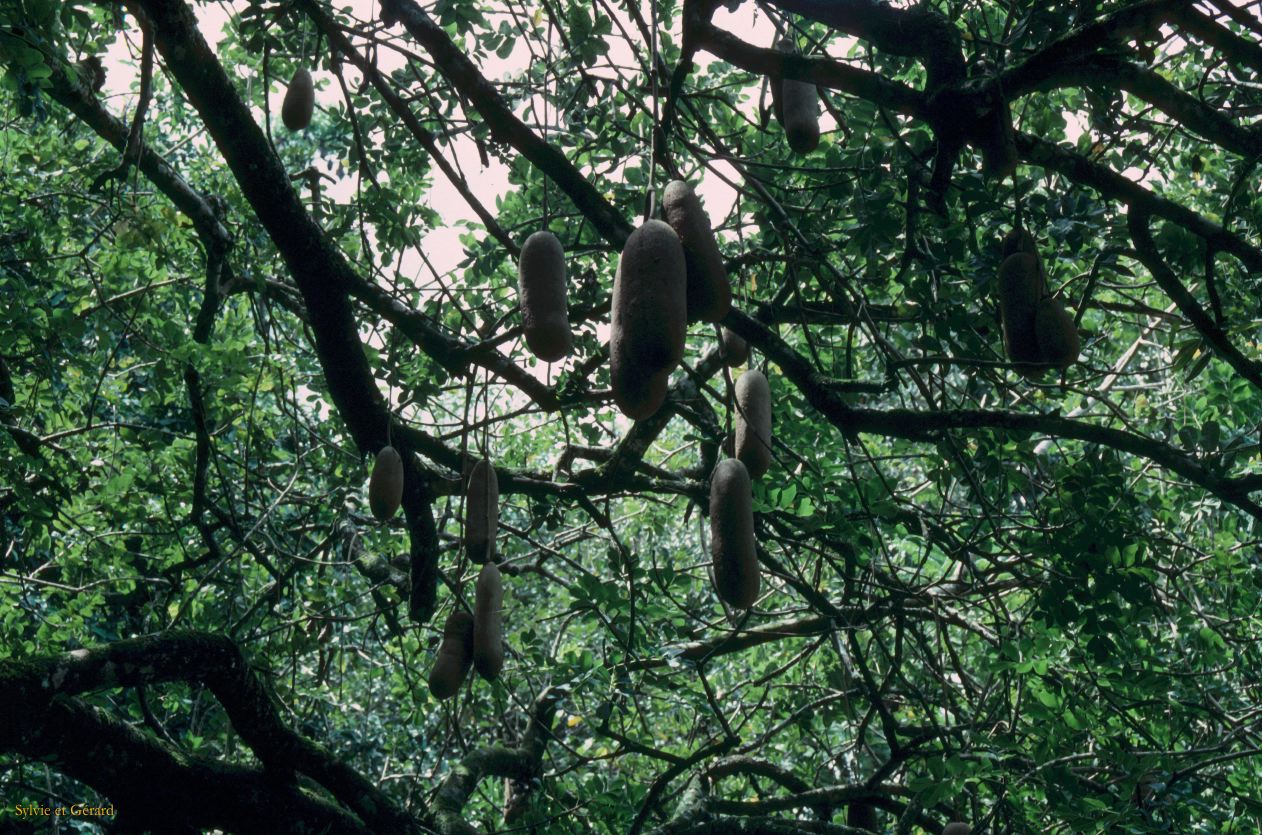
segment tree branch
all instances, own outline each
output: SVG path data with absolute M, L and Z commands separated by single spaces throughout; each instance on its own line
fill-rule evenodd
M 703 19 L 692 22 L 699 47 L 744 70 L 766 76 L 808 81 L 830 89 L 835 89 L 874 102 L 896 113 L 928 120 L 929 110 L 925 95 L 899 82 L 887 80 L 879 74 L 856 68 L 835 60 L 787 53 L 778 50 L 755 47 Z
M 1001 411 L 967 410 L 919 411 L 907 409 L 861 409 L 850 407 L 809 362 L 759 322 L 733 309 L 723 322 L 752 344 L 756 345 L 777 364 L 817 411 L 847 435 L 863 433 L 914 440 L 930 440 L 934 433 L 945 430 L 983 428 L 1024 434 L 1039 433 L 1097 444 L 1148 459 L 1181 476 L 1258 518 L 1262 518 L 1262 507 L 1248 498 L 1248 493 L 1262 489 L 1262 478 L 1251 476 L 1235 478 L 1220 476 L 1187 454 L 1162 442 L 1121 430 L 1085 423 L 1051 414 L 1029 414 Z
M 630 225 L 616 208 L 608 203 L 587 178 L 570 163 L 559 150 L 542 139 L 516 117 L 491 84 L 459 47 L 454 44 L 443 28 L 434 22 L 415 0 L 384 0 L 383 13 L 399 19 L 407 30 L 430 54 L 440 72 L 478 110 L 495 140 L 508 143 L 557 184 L 607 241 L 620 250 L 632 230 Z
M 1247 358 L 1231 342 L 1227 335 L 1205 311 L 1164 262 L 1149 231 L 1149 217 L 1141 211 L 1133 211 L 1128 214 L 1128 223 L 1137 256 L 1165 292 L 1226 363 L 1257 388 L 1262 388 L 1262 363 Z
M 1203 42 L 1217 50 L 1236 64 L 1249 67 L 1256 72 L 1262 73 L 1262 47 L 1255 41 L 1248 40 L 1237 35 L 1194 8 L 1191 3 L 1178 3 L 1170 20 Z
M 62 698 L 96 690 L 182 681 L 207 687 L 221 703 L 234 728 L 271 774 L 281 776 L 294 770 L 311 776 L 376 832 L 419 832 L 414 821 L 374 785 L 319 745 L 299 736 L 282 721 L 276 705 L 262 682 L 249 668 L 237 645 L 225 637 L 200 632 L 174 632 L 159 636 L 119 641 L 102 647 L 0 664 L 0 700 L 9 707 L 0 719 L 0 745 L 12 751 L 42 746 L 68 755 L 70 764 L 108 759 L 108 755 L 94 748 L 77 752 L 50 722 L 30 723 L 27 711 L 48 710 Z M 106 768 L 101 771 L 125 776 L 110 778 L 74 775 L 107 793 L 119 792 L 126 796 L 129 786 L 136 786 L 134 774 L 126 768 Z M 144 744 L 133 738 L 140 771 L 159 766 L 145 757 L 159 757 L 164 749 L 155 741 Z M 143 780 L 135 790 L 146 798 L 153 782 Z M 115 780 L 103 784 L 95 779 Z
M 959 83 L 965 76 L 965 65 L 959 32 L 950 21 L 929 4 L 917 4 L 904 8 L 897 8 L 879 0 L 770 0 L 772 6 L 796 13 L 872 43 L 879 49 L 894 55 L 919 58 L 924 62 L 927 74 L 926 92 L 930 95 L 943 87 Z
M 360 344 L 357 323 L 346 291 L 358 283 L 358 276 L 305 210 L 283 166 L 197 28 L 195 16 L 183 0 L 136 0 L 151 19 L 157 46 L 169 68 L 200 115 L 243 192 L 286 263 L 303 298 L 315 340 L 315 347 L 333 403 L 362 454 L 373 454 L 387 443 L 391 415 Z M 436 536 L 428 487 L 420 482 L 421 473 L 404 454 L 405 485 L 403 505 L 416 558 L 412 610 L 416 618 L 426 621 L 432 611 L 436 584 Z
M 1174 222 L 1205 240 L 1218 251 L 1233 254 L 1252 272 L 1262 272 L 1262 250 L 1215 222 L 1179 204 L 1152 192 L 1108 167 L 1091 161 L 1082 155 L 1028 134 L 1018 133 L 1016 137 L 1018 149 L 1023 157 L 1029 161 L 1055 171 L 1075 182 L 1092 187 L 1106 197 L 1124 202 L 1133 208 Z
M 488 232 L 516 259 L 520 253 L 520 248 L 494 217 L 469 189 L 468 185 L 448 160 L 433 135 L 424 127 L 408 105 L 389 84 L 373 63 L 359 53 L 340 27 L 318 3 L 307 0 L 301 5 L 339 54 L 347 59 L 359 69 L 411 135 L 419 141 L 431 159 L 479 218 Z
M 1001 76 L 1004 91 L 1014 98 L 1032 90 L 1041 89 L 1054 75 L 1096 55 L 1102 50 L 1123 41 L 1155 31 L 1161 22 L 1167 19 L 1174 8 L 1182 4 L 1183 0 L 1148 0 L 1124 7 L 1095 22 L 1077 28 L 1031 54 L 1020 64 L 1003 72 Z
M 1243 127 L 1221 112 L 1175 86 L 1157 73 L 1116 56 L 1108 55 L 1093 55 L 1073 62 L 1045 75 L 1035 89 L 1047 90 L 1064 86 L 1085 86 L 1099 83 L 1102 78 L 1107 78 L 1110 85 L 1126 91 L 1151 104 L 1191 131 L 1220 146 L 1248 158 L 1262 153 L 1262 133 L 1256 128 Z
M 305 792 L 294 783 L 278 779 L 264 769 L 227 764 L 171 750 L 156 739 L 72 698 L 61 697 L 41 704 L 6 703 L 6 714 L 20 719 L 19 725 L 0 719 L 0 749 L 51 762 L 60 771 L 106 795 L 116 808 L 119 831 L 184 833 L 190 831 L 218 830 L 249 835 L 277 835 L 281 833 L 339 832 L 349 835 L 367 835 L 376 831 L 333 804 Z
M 560 689 L 548 687 L 535 700 L 529 719 L 530 723 L 521 746 L 514 748 L 498 745 L 483 746 L 469 753 L 453 768 L 441 785 L 433 802 L 433 814 L 435 823 L 441 835 L 477 835 L 478 830 L 464 820 L 460 813 L 483 778 L 490 777 L 504 777 L 523 784 L 538 779 L 542 772 L 542 758 L 548 741 L 551 737 L 554 718 L 563 694 Z

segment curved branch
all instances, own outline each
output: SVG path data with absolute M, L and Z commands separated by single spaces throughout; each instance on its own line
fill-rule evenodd
M 32 725 L 48 726 L 27 721 L 27 711 L 47 709 L 64 697 L 96 690 L 182 681 L 207 687 L 221 703 L 235 730 L 269 771 L 281 775 L 295 770 L 310 775 L 377 832 L 418 832 L 415 822 L 378 788 L 320 746 L 298 735 L 281 720 L 276 704 L 260 679 L 252 672 L 236 644 L 222 636 L 198 632 L 174 632 L 159 636 L 124 640 L 96 648 L 0 664 L 0 701 L 7 706 L 0 719 L 0 746 L 19 751 L 22 745 L 53 744 L 56 730 L 31 731 Z M 27 733 L 45 734 L 34 742 L 23 735 Z M 88 752 L 82 756 L 102 756 Z
M 1187 318 L 1226 363 L 1257 388 L 1262 388 L 1262 363 L 1245 357 L 1231 342 L 1227 335 L 1205 311 L 1164 262 L 1149 231 L 1149 217 L 1141 211 L 1131 211 L 1128 216 L 1128 224 L 1137 256 L 1161 287 Z
M 191 222 L 203 245 L 210 251 L 226 251 L 231 244 L 231 234 L 221 222 L 209 198 L 196 190 L 183 179 L 180 174 L 148 145 L 144 143 L 139 149 L 136 162 L 138 168 Z M 64 63 L 48 55 L 45 65 L 50 71 L 47 90 L 51 97 L 78 117 L 103 139 L 121 152 L 126 151 L 130 129 L 108 111 L 89 86 L 67 71 Z
M 1082 155 L 1042 139 L 1019 132 L 1016 136 L 1017 147 L 1024 159 L 1055 171 L 1076 182 L 1094 188 L 1104 196 L 1124 202 L 1133 208 L 1173 221 L 1205 240 L 1218 251 L 1233 254 L 1252 272 L 1262 272 L 1262 250 L 1217 223 L 1175 202 L 1156 194 L 1108 167 L 1091 161 Z
M 309 1 L 303 4 L 305 10 L 339 54 L 356 66 L 373 86 L 389 108 L 421 144 L 431 159 L 479 218 L 488 232 L 516 259 L 520 254 L 520 249 L 495 218 L 470 190 L 466 182 L 455 169 L 438 146 L 435 137 L 424 127 L 408 105 L 395 91 L 377 69 L 376 65 L 360 54 L 333 19 L 317 3 Z
M 1191 3 L 1179 3 L 1171 16 L 1171 20 L 1186 31 L 1220 52 L 1236 64 L 1249 67 L 1258 73 L 1262 73 L 1262 47 L 1257 42 L 1240 37 L 1193 7 Z
M 0 720 L 0 749 L 51 762 L 56 769 L 109 797 L 117 812 L 118 831 L 181 832 L 215 830 L 254 835 L 279 835 L 283 833 L 337 832 L 349 835 L 368 835 L 374 831 L 349 813 L 259 768 L 233 765 L 173 751 L 161 742 L 75 699 L 61 697 L 41 705 L 6 703 L 5 714 L 17 717 L 16 710 L 21 710 L 19 726 Z
M 904 84 L 886 79 L 879 74 L 856 68 L 835 60 L 787 53 L 777 50 L 756 47 L 706 21 L 697 21 L 695 25 L 697 46 L 746 71 L 774 77 L 808 81 L 830 89 L 835 89 L 876 103 L 896 113 L 928 120 L 929 111 L 925 95 Z
M 387 443 L 390 414 L 365 355 L 347 290 L 361 282 L 349 264 L 307 213 L 282 164 L 199 31 L 193 13 L 183 0 L 136 0 L 152 22 L 156 43 L 170 70 L 198 112 L 241 189 L 287 265 L 304 300 L 316 350 L 333 403 L 361 452 L 372 454 Z M 416 559 L 412 611 L 417 620 L 427 620 L 432 610 L 436 587 L 437 542 L 428 487 L 419 481 L 421 474 L 405 455 L 404 510 Z
M 1249 158 L 1262 153 L 1262 133 L 1256 128 L 1243 127 L 1221 112 L 1169 82 L 1158 73 L 1116 56 L 1097 55 L 1074 62 L 1046 75 L 1034 89 L 1047 90 L 1064 86 L 1082 86 L 1099 83 L 1101 78 L 1107 78 L 1109 83 L 1153 105 L 1189 130 L 1226 149 Z
M 631 231 L 631 225 L 566 158 L 559 150 L 538 136 L 516 116 L 476 66 L 451 39 L 443 28 L 434 22 L 415 0 L 386 0 L 383 4 L 383 14 L 399 19 L 409 33 L 429 52 L 440 72 L 479 112 L 496 140 L 508 143 L 557 184 L 607 241 L 620 250 Z
M 794 773 L 774 763 L 743 755 L 739 755 L 724 758 L 715 763 L 706 770 L 706 776 L 712 780 L 718 780 L 734 774 L 751 774 L 769 779 L 791 792 L 799 794 L 810 791 L 810 786 Z M 816 813 L 821 820 L 830 820 L 832 816 L 831 804 L 823 803 L 814 808 Z
M 1254 516 L 1262 519 L 1262 507 L 1247 497 L 1249 493 L 1262 488 L 1262 477 L 1248 476 L 1235 478 L 1220 476 L 1191 456 L 1165 443 L 1118 429 L 1085 423 L 1056 415 L 979 410 L 920 411 L 908 409 L 865 409 L 851 407 L 823 376 L 816 372 L 810 362 L 759 322 L 734 309 L 723 322 L 776 362 L 817 411 L 846 434 L 862 433 L 913 440 L 930 440 L 936 431 L 983 428 L 1024 434 L 1039 433 L 1097 444 L 1151 460 Z
M 480 782 L 487 777 L 503 777 L 522 784 L 537 780 L 542 773 L 542 760 L 546 745 L 552 734 L 552 724 L 563 693 L 557 688 L 548 687 L 535 700 L 529 719 L 529 725 L 521 746 L 512 748 L 501 745 L 488 745 L 470 752 L 451 771 L 440 787 L 433 802 L 433 815 L 435 824 L 441 835 L 477 835 L 478 830 L 464 820 L 460 813 Z
M 1154 31 L 1171 13 L 1173 9 L 1182 4 L 1182 0 L 1146 0 L 1123 8 L 1097 21 L 1075 29 L 1031 54 L 1020 64 L 1003 72 L 1001 76 L 1003 88 L 1006 94 L 1015 97 L 1032 90 L 1041 89 L 1056 74 L 1062 72 L 1095 55 L 1103 49 L 1122 41 Z
M 959 32 L 950 21 L 929 4 L 920 3 L 900 9 L 878 0 L 770 0 L 772 6 L 796 13 L 872 43 L 879 49 L 894 55 L 923 59 L 927 74 L 926 92 L 931 94 L 942 87 L 957 83 L 965 77 L 965 65 Z

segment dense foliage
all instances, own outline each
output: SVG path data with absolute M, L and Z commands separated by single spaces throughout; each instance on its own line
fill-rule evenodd
M 0 816 L 16 820 L 15 805 L 117 804 L 121 830 L 345 831 L 728 832 L 937 832 L 951 819 L 994 833 L 1248 833 L 1262 829 L 1262 520 L 1260 290 L 1262 275 L 1262 19 L 1257 4 L 942 1 L 891 7 L 868 0 L 581 2 L 243 2 L 7 0 L 0 7 L 0 160 L 0 713 Z M 717 358 L 717 326 L 695 323 L 664 408 L 647 421 L 622 418 L 609 397 L 608 304 L 621 243 L 673 178 L 690 180 L 705 198 L 737 299 L 728 319 L 772 384 L 774 465 L 753 487 L 763 595 L 747 613 L 721 606 L 710 577 L 709 477 L 731 428 L 734 376 Z M 476 678 L 442 703 L 425 686 L 445 618 L 478 577 L 464 550 L 462 476 L 484 455 L 498 468 L 507 661 L 495 683 Z M 1028 380 L 1005 359 L 995 287 L 1003 235 L 1019 224 L 1033 232 L 1051 289 L 1075 317 L 1083 343 L 1078 364 Z M 522 342 L 515 257 L 526 236 L 546 227 L 566 245 L 574 353 L 557 364 L 536 362 Z M 824 136 L 810 154 L 794 154 L 772 112 L 768 75 L 818 83 Z M 365 479 L 385 442 L 406 454 L 404 511 L 385 524 L 369 513 Z M 978 145 L 1006 99 L 1020 163 L 1010 178 L 985 175 Z M 316 77 L 316 118 L 300 133 L 282 127 L 279 102 L 295 69 Z M 206 789 L 218 766 L 289 817 L 265 822 Z M 65 652 L 115 644 L 114 667 Z M 150 797 L 158 761 L 177 805 Z

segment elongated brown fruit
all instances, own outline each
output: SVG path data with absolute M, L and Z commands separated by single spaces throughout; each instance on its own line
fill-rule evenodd
M 377 455 L 369 482 L 369 506 L 374 517 L 383 522 L 392 518 L 400 506 L 404 482 L 403 459 L 393 446 L 384 446 Z
M 1018 252 L 1008 257 L 1002 262 L 999 272 L 999 292 L 1004 341 L 1008 356 L 1015 363 L 1041 363 L 1041 356 L 1034 328 L 1035 310 L 1039 300 L 1043 296 L 1044 286 L 1037 256 L 1024 252 Z
M 449 698 L 457 693 L 467 676 L 473 660 L 474 619 L 466 610 L 456 610 L 449 615 L 444 625 L 443 635 L 428 682 L 431 693 L 440 700 Z
M 572 334 L 568 317 L 565 254 L 561 243 L 554 234 L 546 230 L 536 232 L 529 236 L 522 247 L 519 262 L 519 290 L 526 344 L 535 356 L 547 362 L 557 361 L 569 354 L 572 348 Z
M 723 259 L 718 247 L 707 215 L 692 188 L 683 180 L 674 180 L 668 184 L 663 193 L 662 204 L 664 218 L 680 237 L 684 250 L 687 276 L 686 291 L 688 321 L 718 322 L 726 315 L 731 305 L 731 289 Z
M 500 673 L 504 660 L 502 608 L 503 604 L 503 591 L 501 573 L 494 562 L 487 562 L 481 570 L 476 585 L 474 615 L 473 663 L 478 674 L 488 681 L 494 681 Z
M 1014 227 L 1002 238 L 1001 249 L 1003 260 L 1019 252 L 1023 252 L 1033 255 L 1038 256 L 1037 246 L 1034 238 L 1030 232 L 1020 227 Z
M 494 559 L 498 524 L 498 481 L 494 468 L 488 460 L 484 459 L 476 463 L 470 473 L 466 492 L 465 539 L 467 557 L 474 563 L 480 564 Z
M 1045 297 L 1037 303 L 1034 323 L 1036 336 L 1042 360 L 1047 363 L 1063 370 L 1069 368 L 1078 358 L 1080 350 L 1080 339 L 1072 317 L 1059 301 L 1051 297 Z
M 772 101 L 772 111 L 776 121 L 783 127 L 784 123 L 784 115 L 782 107 L 782 76 L 773 75 L 769 79 L 769 90 Z M 795 52 L 793 39 L 787 38 L 781 38 L 776 42 L 775 47 L 779 52 L 790 53 Z
M 881 832 L 875 807 L 865 802 L 859 801 L 850 804 L 847 811 L 847 826 L 875 833 Z
M 965 823 L 959 822 L 951 822 L 946 825 L 943 830 L 942 835 L 970 835 L 971 831 L 971 826 Z
M 818 145 L 820 137 L 818 110 L 818 90 L 814 84 L 797 80 L 783 79 L 781 87 L 781 108 L 784 115 L 784 126 L 790 149 L 799 154 L 806 154 L 814 150 Z
M 717 465 L 711 478 L 710 499 L 711 549 L 716 590 L 719 597 L 730 606 L 740 609 L 748 608 L 757 600 L 760 589 L 760 574 L 756 551 L 752 506 L 752 488 L 749 473 L 738 459 L 725 459 Z
M 749 347 L 747 342 L 733 331 L 723 327 L 721 334 L 721 355 L 727 367 L 735 367 L 745 364 L 749 357 Z
M 284 125 L 291 131 L 304 130 L 311 122 L 314 106 L 314 84 L 310 72 L 304 68 L 300 68 L 294 73 L 283 101 L 281 114 Z
M 619 351 L 611 347 L 611 382 L 615 403 L 626 416 L 634 420 L 643 420 L 653 416 L 660 408 L 665 401 L 669 385 L 669 372 L 661 372 L 647 375 L 636 371 L 635 367 L 624 360 Z
M 1005 100 L 1001 100 L 992 111 L 983 118 L 979 126 L 982 130 L 980 145 L 983 159 L 983 172 L 988 179 L 1001 179 L 1014 173 L 1019 162 L 1009 103 Z
M 628 238 L 620 259 L 613 289 L 611 311 L 611 378 L 615 401 L 624 413 L 636 419 L 651 415 L 660 405 L 665 393 L 665 380 L 682 359 L 687 327 L 686 304 L 686 269 L 683 248 L 678 235 L 667 223 L 649 219 Z
M 772 438 L 771 404 L 769 383 L 763 372 L 750 368 L 738 378 L 735 385 L 735 397 L 738 408 L 734 419 L 735 455 L 744 464 L 752 478 L 759 478 L 767 472 L 771 464 L 772 458 L 770 445 Z
M 812 83 L 782 78 L 772 78 L 771 87 L 774 114 L 785 130 L 788 143 L 793 151 L 799 154 L 807 154 L 818 146 L 820 135 L 818 119 L 818 88 Z M 781 38 L 776 45 L 779 51 L 792 54 L 795 48 L 791 38 Z

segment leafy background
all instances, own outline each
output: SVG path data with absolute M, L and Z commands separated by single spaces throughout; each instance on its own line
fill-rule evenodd
M 21 0 L 0 10 L 5 87 L 0 149 L 0 354 L 11 378 L 0 436 L 0 655 L 16 659 L 180 628 L 206 629 L 240 641 L 301 732 L 321 741 L 404 803 L 421 809 L 452 764 L 487 740 L 520 738 L 531 700 L 548 684 L 566 694 L 542 780 L 518 826 L 545 832 L 626 832 L 647 801 L 659 826 L 681 809 L 681 793 L 721 758 L 739 754 L 779 765 L 811 788 L 864 784 L 884 799 L 882 826 L 964 817 L 993 832 L 1245 833 L 1262 827 L 1260 588 L 1256 519 L 1144 457 L 1068 438 L 985 427 L 932 433 L 921 440 L 840 432 L 756 350 L 772 381 L 778 462 L 754 488 L 766 592 L 745 625 L 846 613 L 827 630 L 689 662 L 680 648 L 736 628 L 711 591 L 702 448 L 722 440 L 676 417 L 643 457 L 667 488 L 619 490 L 582 502 L 548 489 L 504 495 L 499 546 L 506 575 L 509 660 L 503 677 L 440 705 L 424 686 L 443 616 L 476 572 L 461 560 L 461 496 L 447 488 L 434 508 L 443 547 L 439 613 L 424 626 L 407 620 L 404 584 L 369 579 L 363 561 L 380 556 L 407 574 L 404 523 L 374 523 L 363 493 L 368 464 L 329 402 L 302 305 L 283 263 L 190 106 L 159 67 L 144 139 L 200 191 L 222 199 L 235 280 L 203 345 L 192 337 L 204 290 L 204 254 L 190 222 L 138 172 L 102 182 L 120 154 L 49 95 L 53 67 L 111 50 L 109 110 L 130 119 L 140 39 L 131 19 L 112 6 Z M 825 139 L 808 158 L 790 154 L 759 75 L 699 55 L 664 146 L 678 172 L 703 188 L 743 311 L 768 302 L 768 324 L 824 378 L 869 383 L 845 395 L 851 405 L 882 409 L 1007 409 L 1120 428 L 1177 448 L 1215 475 L 1256 474 L 1262 403 L 1255 388 L 1213 353 L 1133 255 L 1125 204 L 1036 164 L 1004 183 L 984 180 L 970 149 L 956 171 L 946 217 L 922 205 L 934 138 L 928 125 L 836 91 L 825 91 Z M 316 217 L 360 274 L 452 336 L 478 342 L 517 324 L 515 261 L 465 210 L 430 199 L 444 175 L 352 67 L 335 62 L 300 5 L 245 2 L 198 7 L 225 23 L 215 51 L 290 172 L 325 175 Z M 609 3 L 441 2 L 426 8 L 477 65 L 504 68 L 495 86 L 632 223 L 669 177 L 650 165 L 649 138 L 670 77 L 648 73 L 649 49 L 632 11 Z M 593 396 L 550 414 L 479 368 L 456 374 L 363 306 L 358 324 L 378 384 L 400 418 L 457 448 L 487 452 L 502 466 L 550 475 L 568 447 L 575 471 L 594 467 L 629 427 L 607 400 Z M 1026 95 L 1012 104 L 1016 126 L 1137 180 L 1151 191 L 1259 240 L 1257 161 L 1223 149 L 1105 80 Z M 617 252 L 541 172 L 493 134 L 399 27 L 381 28 L 369 3 L 325 11 L 379 38 L 378 60 L 514 241 L 546 225 L 568 248 L 571 310 L 590 310 L 608 298 Z M 1036 235 L 1051 285 L 1081 319 L 1082 363 L 1032 385 L 1004 367 L 994 292 L 1000 239 L 1019 216 Z M 966 58 L 1013 66 L 1103 4 L 933 3 L 962 34 Z M 195 687 L 101 692 L 93 702 L 193 753 L 249 762 L 216 701 Z M 1117 43 L 1117 51 L 1246 125 L 1259 112 L 1258 75 L 1166 27 L 1158 44 Z M 793 24 L 799 48 L 921 88 L 923 66 L 777 9 L 747 4 L 714 20 L 740 37 Z M 564 392 L 607 389 L 602 313 L 578 323 L 575 357 L 547 370 L 513 336 L 501 350 Z M 1209 260 L 1224 332 L 1252 360 L 1258 358 L 1258 276 L 1222 254 Z M 741 773 L 713 781 L 714 813 L 812 820 L 810 809 L 778 810 L 775 782 Z M 92 795 L 44 764 L 2 757 L 4 804 Z M 1208 304 L 1205 242 L 1172 223 L 1157 224 L 1157 246 L 1180 280 Z M 289 135 L 276 118 L 284 80 L 300 65 L 315 69 L 321 106 L 309 131 Z M 211 444 L 205 517 L 194 507 L 195 428 L 183 374 L 190 365 L 202 379 Z M 502 826 L 503 785 L 485 780 L 463 813 L 488 831 Z M 680 61 L 680 4 L 655 8 L 663 67 Z M 730 425 L 730 376 L 716 375 L 701 389 L 721 428 Z M 692 327 L 685 364 L 695 366 L 715 342 L 712 326 Z

